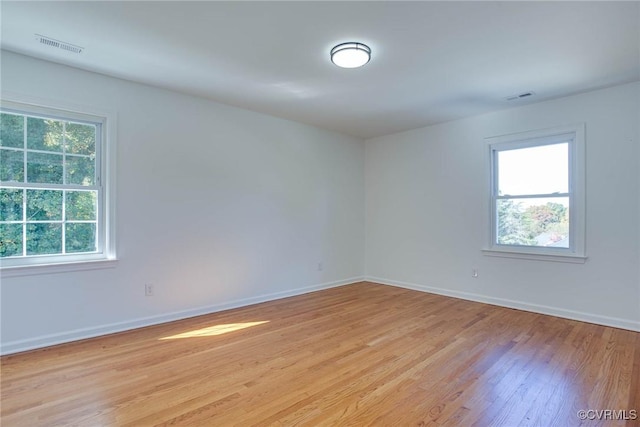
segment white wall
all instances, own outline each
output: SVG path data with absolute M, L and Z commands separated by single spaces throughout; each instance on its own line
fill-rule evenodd
M 640 83 L 627 85 L 475 117 L 366 141 L 184 95 L 58 65 L 2 51 L 1 90 L 118 112 L 117 205 L 118 265 L 111 269 L 1 279 L 1 350 L 6 353 L 265 300 L 359 280 L 365 271 L 369 280 L 640 330 Z M 482 213 L 485 176 L 483 153 L 485 137 L 550 127 L 584 121 L 587 129 L 587 263 L 569 264 L 487 257 L 481 254 L 485 226 Z M 143 283 L 154 282 L 156 296 L 144 297 Z M 470 278 L 473 267 L 480 271 L 477 279 Z M 324 262 L 324 271 L 317 271 L 317 262 Z
M 640 82 L 622 86 L 488 114 L 366 141 L 366 275 L 370 280 L 589 321 L 640 330 Z M 499 135 L 553 127 L 578 122 L 586 122 L 587 165 L 587 263 L 574 264 L 489 257 L 483 255 L 485 222 L 483 198 L 487 179 L 484 160 L 484 138 Z M 474 267 L 480 272 L 477 279 L 470 277 Z
M 116 111 L 118 116 L 117 159 L 117 267 L 110 269 L 1 279 L 1 335 L 3 352 L 10 352 L 303 292 L 358 280 L 363 276 L 364 243 L 364 141 L 304 125 L 222 105 L 200 99 L 50 63 L 2 51 L 1 86 L 4 91 Z M 143 285 L 147 282 L 155 284 L 155 296 L 145 298 Z M 318 271 L 318 262 L 324 262 L 324 271 Z

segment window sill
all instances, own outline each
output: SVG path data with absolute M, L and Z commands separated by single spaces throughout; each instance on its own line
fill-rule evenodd
M 517 251 L 497 249 L 482 249 L 483 254 L 486 256 L 510 258 L 554 262 L 582 264 L 586 262 L 587 258 L 586 256 L 566 254 L 553 254 L 531 253 Z
M 91 270 L 113 268 L 117 267 L 118 259 L 104 259 L 102 260 L 95 260 L 75 262 L 48 264 L 44 264 L 4 267 L 0 268 L 0 277 L 5 278 L 25 276 L 62 273 Z

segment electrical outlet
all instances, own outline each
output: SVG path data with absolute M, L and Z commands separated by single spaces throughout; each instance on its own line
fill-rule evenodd
M 317 269 L 319 271 L 323 271 L 324 268 L 323 263 L 324 262 L 318 262 Z
M 473 269 L 472 272 L 472 276 L 473 278 L 477 278 L 478 276 L 478 271 L 477 269 Z
M 154 285 L 149 283 L 148 283 L 146 284 L 145 285 L 145 296 L 153 296 L 154 294 Z

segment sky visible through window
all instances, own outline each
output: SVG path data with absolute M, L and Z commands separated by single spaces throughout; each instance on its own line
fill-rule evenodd
M 541 194 L 568 193 L 568 143 L 556 144 L 498 152 L 499 160 L 498 189 L 500 195 L 528 195 Z
M 554 144 L 513 150 L 499 151 L 498 191 L 500 195 L 520 195 L 568 193 L 569 176 L 568 163 L 568 157 L 569 143 L 564 143 Z M 537 198 L 535 199 L 519 199 L 519 203 L 524 207 L 548 203 L 548 202 L 561 204 L 568 208 L 568 198 Z

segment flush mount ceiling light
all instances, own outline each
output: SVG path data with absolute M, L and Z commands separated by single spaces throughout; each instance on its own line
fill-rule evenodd
M 353 42 L 349 42 L 347 43 L 343 43 L 336 46 L 330 52 L 332 62 L 336 65 L 343 68 L 357 68 L 362 66 L 369 62 L 371 54 L 371 50 L 368 46 L 361 43 Z

